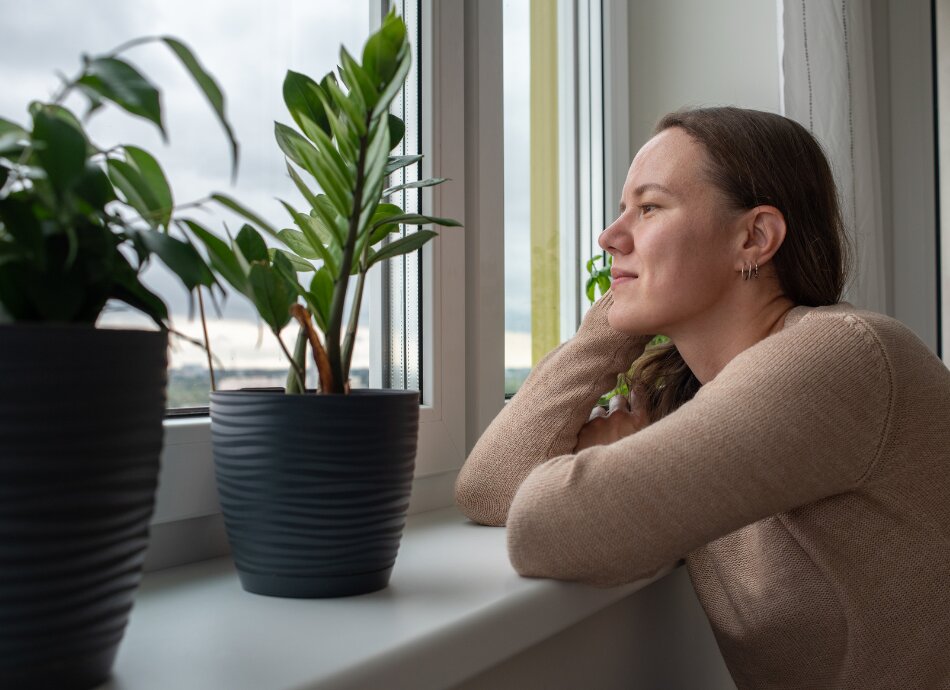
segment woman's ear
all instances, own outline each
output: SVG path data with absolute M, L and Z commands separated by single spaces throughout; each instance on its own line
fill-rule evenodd
M 762 265 L 769 261 L 783 243 L 786 235 L 786 224 L 784 214 L 774 206 L 762 205 L 749 210 L 745 225 L 745 235 L 742 250 L 742 259 L 750 264 Z

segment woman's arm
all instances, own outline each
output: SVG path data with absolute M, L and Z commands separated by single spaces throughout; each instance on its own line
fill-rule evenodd
M 588 312 L 575 336 L 544 357 L 534 368 L 518 392 L 505 406 L 482 435 L 462 468 L 455 487 L 456 501 L 464 513 L 473 521 L 489 525 L 504 525 L 512 499 L 520 484 L 534 468 L 551 458 L 572 452 L 578 440 L 578 435 L 598 397 L 614 385 L 618 373 L 626 370 L 652 337 L 630 337 L 613 330 L 607 322 L 607 314 L 613 299 L 609 290 Z
M 552 460 L 536 468 L 521 485 L 511 506 L 507 525 L 510 559 L 519 574 L 584 582 L 607 587 L 647 577 L 700 546 L 758 520 L 855 488 L 873 463 L 883 442 L 893 385 L 880 343 L 860 317 L 839 314 L 810 318 L 740 354 L 690 402 L 640 432 L 609 445 L 597 446 Z

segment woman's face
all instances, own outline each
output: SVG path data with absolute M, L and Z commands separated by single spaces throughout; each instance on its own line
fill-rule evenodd
M 671 337 L 714 316 L 725 297 L 739 283 L 737 256 L 743 242 L 738 213 L 729 209 L 721 192 L 709 182 L 702 171 L 706 156 L 704 148 L 680 128 L 670 128 L 658 134 L 645 144 L 632 162 L 623 188 L 619 217 L 600 234 L 599 245 L 613 256 L 613 284 L 614 303 L 609 313 L 609 322 L 613 328 L 631 334 L 664 334 Z

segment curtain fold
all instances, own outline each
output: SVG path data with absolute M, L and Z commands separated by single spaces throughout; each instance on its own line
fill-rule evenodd
M 821 143 L 830 159 L 837 184 L 844 220 L 852 241 L 853 257 L 851 279 L 844 298 L 860 307 L 884 313 L 888 312 L 884 222 L 881 198 L 881 182 L 873 62 L 871 15 L 870 4 L 864 0 L 778 0 L 780 25 L 779 36 L 781 55 L 781 95 L 782 113 L 807 127 Z

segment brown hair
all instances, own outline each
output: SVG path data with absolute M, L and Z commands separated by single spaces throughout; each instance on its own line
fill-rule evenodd
M 681 128 L 705 148 L 706 154 L 705 172 L 710 182 L 721 191 L 732 210 L 741 211 L 764 205 L 774 206 L 784 214 L 787 227 L 785 240 L 771 260 L 784 294 L 797 305 L 820 306 L 840 302 L 848 274 L 849 248 L 832 171 L 819 143 L 805 128 L 795 121 L 773 113 L 729 107 L 716 107 L 677 111 L 664 116 L 656 126 L 655 134 L 673 127 Z M 630 370 L 631 389 L 645 396 L 652 422 L 665 416 L 693 397 L 701 386 L 671 341 L 649 348 Z

